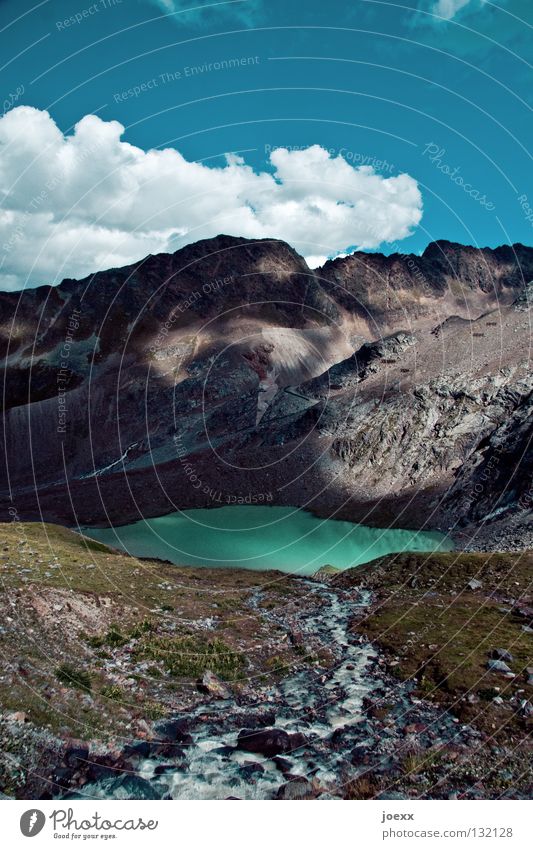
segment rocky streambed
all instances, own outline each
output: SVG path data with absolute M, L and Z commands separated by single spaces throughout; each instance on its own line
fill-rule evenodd
M 301 645 L 304 654 L 310 645 L 330 662 L 314 666 L 307 663 L 300 669 L 264 687 L 261 681 L 253 682 L 244 696 L 234 697 L 222 682 L 210 681 L 211 698 L 195 708 L 155 724 L 151 738 L 132 742 L 118 751 L 90 757 L 88 747 L 72 747 L 50 776 L 63 798 L 266 799 L 336 798 L 399 798 L 421 794 L 420 783 L 424 779 L 424 795 L 438 797 L 453 795 L 453 761 L 474 759 L 483 734 L 436 706 L 417 698 L 412 682 L 399 683 L 387 674 L 385 660 L 368 640 L 351 629 L 352 623 L 365 617 L 371 593 L 357 589 L 337 589 L 326 581 L 300 580 L 302 591 L 318 598 L 320 603 L 306 606 L 307 613 L 292 605 L 267 612 L 273 623 L 285 626 L 291 639 Z M 261 607 L 263 590 L 258 590 L 249 601 L 251 607 Z M 444 771 L 436 762 L 446 763 Z

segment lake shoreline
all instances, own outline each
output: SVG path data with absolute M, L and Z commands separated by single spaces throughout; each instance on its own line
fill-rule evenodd
M 140 558 L 156 559 L 182 566 L 220 568 L 241 568 L 261 571 L 275 569 L 285 573 L 310 576 L 327 567 L 341 570 L 358 566 L 384 555 L 408 550 L 426 552 L 453 550 L 453 541 L 446 536 L 434 531 L 425 532 L 394 528 L 378 529 L 337 519 L 323 519 L 304 509 L 273 506 L 235 505 L 215 508 L 179 511 L 152 519 L 143 519 L 132 524 L 105 528 L 81 527 L 80 532 L 90 538 Z

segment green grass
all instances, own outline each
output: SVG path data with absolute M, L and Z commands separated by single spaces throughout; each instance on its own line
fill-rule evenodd
M 260 590 L 265 600 L 277 604 L 289 593 L 287 577 L 273 571 L 261 573 L 241 570 L 180 567 L 155 561 L 137 559 L 57 525 L 11 522 L 0 525 L 0 617 L 13 616 L 13 626 L 0 633 L 0 649 L 6 665 L 6 674 L 0 684 L 0 711 L 24 711 L 33 724 L 61 734 L 88 739 L 130 731 L 137 721 L 159 717 L 190 702 L 192 682 L 208 669 L 237 686 L 240 678 L 272 674 L 266 664 L 273 651 L 267 642 L 272 641 L 272 624 L 250 606 L 250 598 Z M 214 620 L 213 630 L 206 633 L 204 624 L 206 617 Z M 135 698 L 129 690 L 128 679 L 135 680 Z
M 153 701 L 148 701 L 144 703 L 144 712 L 147 718 L 153 721 L 165 718 L 169 715 L 169 709 L 164 705 L 160 703 Z
M 512 696 L 533 698 L 533 688 L 527 682 L 526 668 L 533 665 L 533 639 L 522 627 L 526 620 L 514 612 L 516 606 L 531 604 L 531 582 L 533 559 L 530 551 L 523 554 L 452 553 L 432 554 L 409 554 L 393 555 L 340 576 L 339 584 L 360 584 L 373 590 L 376 603 L 365 617 L 355 623 L 354 628 L 380 645 L 394 662 L 389 671 L 402 680 L 415 680 L 420 695 L 441 702 L 452 709 L 461 719 L 473 721 L 490 733 L 528 725 L 504 706 Z M 493 648 L 506 648 L 514 657 L 508 664 L 516 677 L 507 678 L 486 668 L 490 652 Z M 467 585 L 473 577 L 481 582 L 481 587 L 474 591 Z M 499 706 L 491 701 L 496 694 L 502 697 L 504 705 Z M 465 702 L 466 696 L 473 696 L 474 703 Z
M 110 700 L 120 702 L 126 701 L 126 694 L 124 690 L 120 686 L 111 684 L 112 685 L 105 685 L 101 688 L 100 692 L 103 697 Z
M 218 638 L 209 640 L 198 636 L 174 636 L 151 634 L 144 634 L 135 646 L 133 654 L 139 660 L 160 661 L 171 675 L 180 678 L 195 678 L 210 670 L 225 680 L 235 680 L 241 673 L 244 667 L 244 657 Z
M 422 596 L 424 591 L 444 593 L 468 590 L 468 581 L 473 578 L 481 581 L 483 595 L 497 594 L 517 599 L 525 591 L 531 591 L 531 583 L 533 576 L 533 552 L 527 551 L 522 553 L 480 552 L 402 553 L 379 558 L 355 569 L 346 571 L 335 577 L 334 582 L 338 586 L 364 583 L 368 588 L 382 591 L 386 589 L 389 594 L 411 590 L 410 583 L 416 579 L 416 595 Z
M 66 663 L 64 663 L 55 669 L 55 675 L 60 682 L 68 686 L 87 691 L 91 690 L 92 685 L 91 676 L 86 670 L 78 668 Z

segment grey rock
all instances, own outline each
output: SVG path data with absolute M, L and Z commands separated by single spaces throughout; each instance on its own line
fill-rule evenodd
M 513 660 L 513 656 L 507 649 L 497 648 L 490 651 L 490 658 L 494 659 L 511 662 Z
M 226 699 L 232 696 L 230 688 L 226 685 L 210 670 L 206 670 L 202 676 L 197 682 L 197 689 L 201 692 L 218 699 Z
M 487 667 L 490 671 L 503 673 L 507 674 L 512 672 L 508 665 L 504 662 L 500 660 L 489 660 L 487 663 Z
M 256 762 L 247 762 L 239 768 L 239 773 L 244 779 L 252 782 L 264 773 L 264 767 L 260 763 Z
M 275 728 L 269 729 L 258 729 L 250 730 L 244 729 L 238 734 L 237 747 L 242 750 L 251 752 L 261 754 L 267 757 L 273 757 L 280 754 L 285 754 L 305 745 L 306 737 L 302 734 L 290 734 L 283 730 Z
M 286 783 L 280 786 L 277 792 L 277 799 L 284 800 L 299 800 L 309 798 L 313 795 L 313 789 L 311 784 L 305 777 L 295 777 Z
M 121 776 L 106 779 L 98 783 L 85 785 L 82 792 L 73 792 L 62 797 L 66 799 L 85 799 L 89 798 L 100 799 L 135 800 L 158 800 L 162 798 L 165 789 L 154 782 L 150 782 L 138 776 L 128 775 L 119 775 Z
M 193 738 L 188 731 L 188 724 L 186 720 L 179 719 L 164 720 L 156 724 L 155 729 L 158 737 L 161 741 L 168 742 L 177 742 L 182 745 L 189 745 L 193 743 Z

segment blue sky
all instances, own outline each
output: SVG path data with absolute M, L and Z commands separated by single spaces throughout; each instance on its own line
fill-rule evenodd
M 181 245 L 216 232 L 285 237 L 313 262 L 356 248 L 421 252 L 430 240 L 442 238 L 483 246 L 514 242 L 533 243 L 533 188 L 531 184 L 531 74 L 533 9 L 529 0 L 404 0 L 400 3 L 373 0 L 288 2 L 284 0 L 242 0 L 214 3 L 174 0 L 43 0 L 3 0 L 0 4 L 3 109 L 0 121 L 0 284 L 4 289 L 51 283 Z

